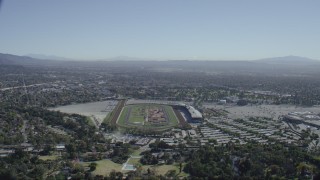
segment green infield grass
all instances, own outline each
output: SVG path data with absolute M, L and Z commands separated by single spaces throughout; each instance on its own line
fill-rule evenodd
M 178 125 L 180 123 L 179 122 L 171 106 L 167 105 L 151 104 L 138 104 L 134 105 L 128 105 L 123 108 L 118 119 L 117 124 L 121 127 L 128 128 L 132 127 L 143 128 L 150 128 L 158 130 L 164 130 Z

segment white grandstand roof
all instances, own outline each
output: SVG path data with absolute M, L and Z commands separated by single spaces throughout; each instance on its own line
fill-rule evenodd
M 197 110 L 193 107 L 191 106 L 186 106 L 186 107 L 190 113 L 192 118 L 202 118 L 202 114 Z

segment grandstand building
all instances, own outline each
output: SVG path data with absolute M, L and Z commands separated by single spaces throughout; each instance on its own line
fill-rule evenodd
M 190 106 L 186 105 L 188 106 L 185 106 L 190 114 L 192 119 L 195 120 L 202 120 L 203 116 L 202 116 L 201 112 L 200 112 L 196 109 L 194 107 Z

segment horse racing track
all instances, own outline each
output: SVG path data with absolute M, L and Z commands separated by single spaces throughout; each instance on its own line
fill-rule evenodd
M 131 105 L 127 105 L 123 107 L 121 112 L 118 118 L 117 123 L 120 127 L 131 128 L 129 127 L 147 128 L 163 130 L 178 126 L 179 122 L 175 113 L 174 112 L 172 107 L 168 105 L 152 104 L 135 104 Z

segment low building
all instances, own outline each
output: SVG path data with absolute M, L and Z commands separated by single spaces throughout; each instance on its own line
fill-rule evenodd
M 55 146 L 55 149 L 58 151 L 64 151 L 65 149 L 65 145 L 63 144 L 59 144 Z
M 139 139 L 135 144 L 139 146 L 143 146 L 148 144 L 150 141 L 150 139 L 148 138 L 141 138 L 143 139 Z
M 12 149 L 0 149 L 0 157 L 5 157 L 9 156 L 9 155 L 14 153 L 16 151 Z

